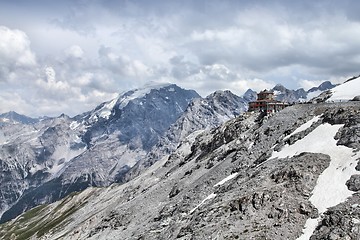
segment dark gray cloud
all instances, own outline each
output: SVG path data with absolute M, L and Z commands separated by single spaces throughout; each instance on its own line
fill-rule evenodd
M 192 88 L 205 95 L 218 89 L 229 89 L 241 95 L 248 87 L 259 90 L 279 82 L 290 88 L 307 87 L 325 80 L 341 81 L 345 77 L 359 74 L 360 54 L 360 2 L 354 0 L 334 1 L 289 1 L 281 0 L 271 1 L 195 0 L 173 1 L 157 0 L 153 1 L 141 0 L 124 1 L 110 0 L 77 0 L 53 1 L 39 0 L 35 1 L 15 0 L 0 3 L 0 86 L 0 100 L 13 96 L 12 100 L 0 106 L 0 111 L 19 110 L 30 115 L 56 115 L 62 112 L 73 114 L 88 110 L 99 102 L 108 100 L 119 92 L 141 85 L 149 81 L 174 82 L 184 87 Z M 56 110 L 51 105 L 59 105 Z

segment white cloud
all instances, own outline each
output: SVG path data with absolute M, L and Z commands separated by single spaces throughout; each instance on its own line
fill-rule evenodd
M 35 55 L 30 48 L 30 41 L 25 33 L 17 29 L 13 30 L 8 28 L 4 26 L 0 26 L 0 48 L 1 64 L 14 64 L 18 66 L 34 66 L 36 63 Z
M 173 64 L 175 69 L 180 70 L 178 69 L 186 70 L 191 66 L 193 70 L 181 76 L 181 78 L 174 78 L 173 81 L 184 87 L 189 88 L 195 88 L 201 96 L 205 96 L 217 90 L 230 90 L 236 94 L 241 95 L 250 88 L 256 91 L 273 88 L 275 84 L 274 82 L 256 78 L 245 78 L 236 72 L 221 64 L 216 64 L 203 66 L 182 60 L 182 58 L 176 58 L 171 60 L 172 64 Z M 176 74 L 175 77 L 179 77 Z
M 306 80 L 304 79 L 299 81 L 299 85 L 306 90 L 308 90 L 313 87 L 317 87 L 323 82 L 325 81 L 323 80 Z
M 81 47 L 77 45 L 74 45 L 65 50 L 65 53 L 67 57 L 79 58 L 83 58 L 84 56 L 84 52 L 82 48 Z
M 99 50 L 99 56 L 102 67 L 109 70 L 120 77 L 131 79 L 140 80 L 145 78 L 150 77 L 152 72 L 150 68 L 140 61 L 136 59 L 132 59 L 125 55 L 119 55 L 111 48 L 102 46 Z
M 235 81 L 231 84 L 231 89 L 236 89 L 236 93 L 237 93 L 241 95 L 247 91 L 249 89 L 251 89 L 258 92 L 263 90 L 266 89 L 270 89 L 274 87 L 275 85 L 275 83 L 273 82 L 255 78 L 256 79 L 243 79 Z
M 24 113 L 28 114 L 34 111 L 34 106 L 32 106 L 29 102 L 22 98 L 22 97 L 19 93 L 12 91 L 2 91 L 0 95 L 0 102 L 2 103 L 0 109 L 3 112 L 14 111 L 15 108 L 18 113 L 20 113 L 24 114 Z
M 13 9 L 22 9 L 22 11 L 10 11 L 0 17 L 0 21 L 13 29 L 0 26 L 0 98 L 11 92 L 18 94 L 14 99 L 19 102 L 26 101 L 30 113 L 55 114 L 55 110 L 71 114 L 80 113 L 101 102 L 109 99 L 117 93 L 144 84 L 149 81 L 174 82 L 184 87 L 194 89 L 204 96 L 218 89 L 229 89 L 240 96 L 246 89 L 260 90 L 273 87 L 278 82 L 289 88 L 317 86 L 323 80 L 330 80 L 336 84 L 349 77 L 359 74 L 360 56 L 360 19 L 355 10 L 359 4 L 353 2 L 347 6 L 341 2 L 313 1 L 290 2 L 280 0 L 272 4 L 258 1 L 187 1 L 179 3 L 174 1 L 96 1 L 61 1 L 54 6 L 45 2 L 41 5 L 30 4 L 36 11 L 29 11 L 22 6 L 13 6 Z M 24 12 L 28 21 L 20 21 Z M 46 104 L 60 106 L 54 110 Z M 0 106 L 0 112 L 10 108 Z M 21 109 L 20 104 L 11 104 Z
M 35 55 L 30 48 L 30 42 L 26 34 L 22 31 L 15 29 L 10 29 L 4 26 L 0 26 L 0 81 L 6 81 L 11 77 L 11 73 L 16 73 L 20 69 L 26 68 L 30 68 L 36 66 L 36 59 Z

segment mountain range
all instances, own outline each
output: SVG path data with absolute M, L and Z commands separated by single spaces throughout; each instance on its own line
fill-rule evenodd
M 0 227 L 5 237 L 16 227 L 23 229 L 19 234 L 54 239 L 58 238 L 77 239 L 91 238 L 98 239 L 127 239 L 203 239 L 206 235 L 212 238 L 231 239 L 241 236 L 251 239 L 263 236 L 273 239 L 282 239 L 275 235 L 281 232 L 285 238 L 299 236 L 303 225 L 309 216 L 317 220 L 325 211 L 319 213 L 308 198 L 316 184 L 316 180 L 329 165 L 328 153 L 323 151 L 311 153 L 300 152 L 290 156 L 275 156 L 279 152 L 303 141 L 321 126 L 345 124 L 338 135 L 338 142 L 348 148 L 358 149 L 358 139 L 353 137 L 353 133 L 358 131 L 358 102 L 344 102 L 294 105 L 269 118 L 258 113 L 246 113 L 248 102 L 255 99 L 256 93 L 249 90 L 241 98 L 228 91 L 218 91 L 203 99 L 193 90 L 184 90 L 174 84 L 141 88 L 122 94 L 114 100 L 101 104 L 93 110 L 71 118 L 65 115 L 25 124 L 8 124 L 1 126 L 0 147 L 0 160 L 2 172 L 0 176 L 1 194 L 4 200 L 1 204 L 2 222 L 12 219 L 32 207 L 65 198 L 50 205 L 41 205 Z M 274 89 L 279 100 L 294 102 L 306 98 L 309 93 L 301 90 L 292 91 L 277 85 Z M 328 101 L 349 90 L 345 85 L 358 84 L 359 80 L 355 79 L 345 84 L 335 87 Z M 36 231 L 29 232 L 29 219 L 33 222 Z M 270 226 L 277 226 L 281 231 L 270 230 Z M 319 159 L 313 164 L 308 163 L 308 159 Z M 351 159 L 355 163 L 355 154 Z M 279 194 L 285 191 L 290 194 Z
M 36 119 L 19 114 L 13 111 L 11 111 L 6 113 L 0 114 L 0 126 L 10 124 L 20 124 L 18 123 L 25 124 L 32 124 L 36 123 L 41 119 Z

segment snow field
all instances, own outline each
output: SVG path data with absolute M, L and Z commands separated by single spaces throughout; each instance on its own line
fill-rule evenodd
M 337 86 L 335 88 L 331 89 L 332 95 L 327 101 L 327 102 L 336 101 L 345 101 L 353 99 L 356 96 L 360 95 L 360 78 L 355 78 L 357 79 L 352 80 Z
M 318 121 L 322 117 L 320 116 L 315 116 L 315 117 L 298 127 L 296 130 L 289 135 L 284 138 L 284 140 L 285 140 L 294 135 L 307 129 L 314 123 Z
M 356 167 L 356 159 L 360 157 L 360 153 L 354 154 L 352 149 L 344 146 L 336 145 L 335 135 L 343 125 L 332 125 L 325 123 L 315 129 L 305 137 L 292 145 L 287 145 L 279 152 L 273 152 L 271 159 L 272 158 L 279 158 L 292 157 L 303 152 L 322 153 L 330 156 L 331 160 L 330 165 L 320 175 L 309 199 L 312 204 L 318 209 L 320 216 L 316 219 L 308 219 L 303 230 L 303 235 L 298 238 L 298 240 L 309 239 L 321 218 L 321 215 L 329 208 L 337 205 L 343 202 L 354 193 L 346 188 L 345 182 L 354 174 L 356 174 L 355 165 Z

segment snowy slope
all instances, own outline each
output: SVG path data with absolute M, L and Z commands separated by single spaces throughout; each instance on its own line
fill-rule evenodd
M 327 102 L 334 101 L 346 101 L 351 100 L 355 97 L 360 95 L 360 78 L 358 77 L 354 79 L 346 82 L 342 84 L 337 86 L 331 90 L 332 94 L 332 95 L 327 101 Z
M 115 114 L 115 105 L 119 109 L 125 108 L 128 104 L 130 102 L 134 100 L 143 98 L 147 95 L 154 90 L 159 90 L 163 88 L 169 87 L 168 91 L 174 91 L 174 87 L 170 87 L 172 84 L 169 83 L 165 84 L 151 83 L 153 84 L 148 84 L 142 87 L 122 93 L 117 97 L 112 100 L 103 103 L 93 110 L 88 116 L 82 117 L 89 120 L 87 121 L 91 123 L 97 122 L 100 118 L 108 120 L 111 114 Z
M 281 158 L 292 157 L 295 155 L 305 152 L 323 153 L 329 155 L 331 159 L 330 165 L 319 177 L 316 185 L 309 200 L 318 209 L 320 216 L 315 219 L 308 219 L 305 226 L 304 233 L 299 239 L 309 239 L 316 227 L 318 223 L 321 219 L 321 215 L 329 208 L 337 205 L 343 202 L 354 193 L 346 188 L 346 182 L 352 175 L 356 174 L 355 165 L 360 157 L 360 153 L 354 153 L 353 149 L 343 146 L 338 146 L 337 142 L 334 138 L 336 134 L 343 125 L 337 125 L 323 124 L 319 126 L 305 137 L 292 145 L 287 145 L 279 152 L 274 152 L 271 158 Z M 310 126 L 314 121 L 318 121 L 320 117 L 315 117 L 294 131 L 294 133 L 306 130 L 305 126 L 311 127 Z

